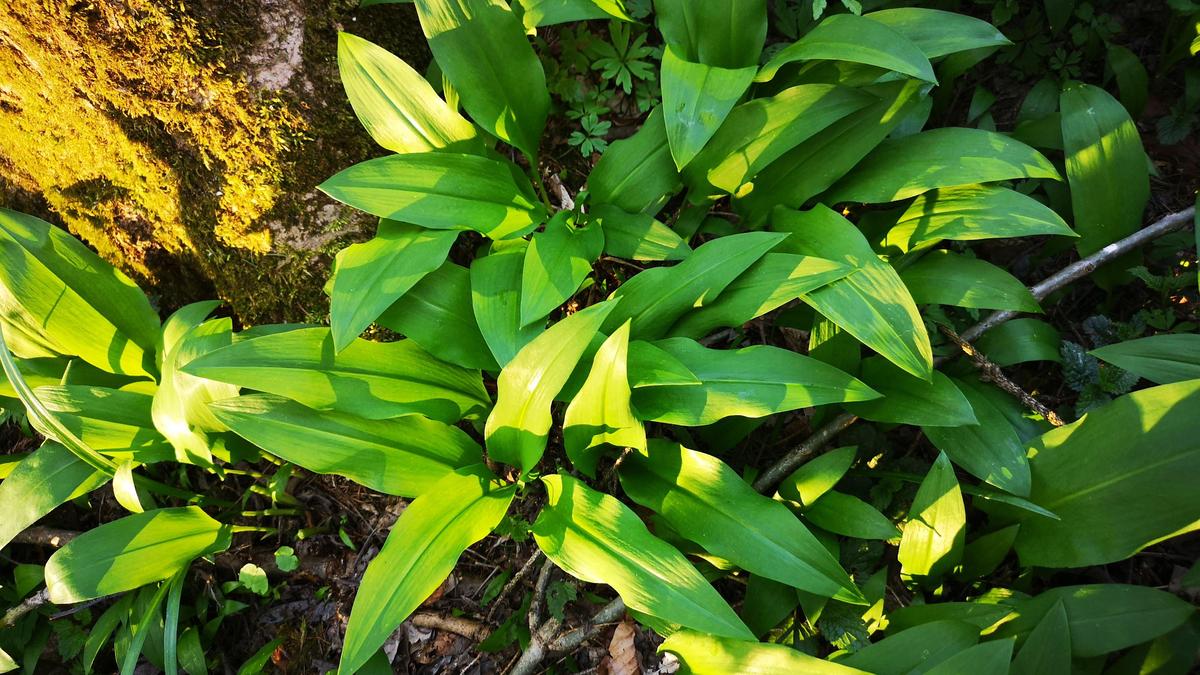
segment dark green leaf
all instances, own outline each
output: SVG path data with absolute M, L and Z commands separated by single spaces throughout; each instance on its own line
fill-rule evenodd
M 1195 422 L 1200 416 L 1200 381 L 1194 380 L 1137 391 L 1091 412 L 1073 424 L 1051 430 L 1033 443 L 1031 500 L 1059 515 L 1061 521 L 1025 516 L 1015 544 L 1023 565 L 1074 567 L 1104 564 L 1127 558 L 1152 543 L 1195 529 L 1200 523 L 1200 501 L 1196 500 L 1193 482 L 1187 478 L 1200 472 Z
M 476 321 L 472 305 L 470 275 L 468 270 L 452 262 L 447 262 L 426 276 L 390 307 L 377 319 L 377 323 L 404 335 L 441 360 L 472 369 L 498 371 L 499 367 L 491 353 Z
M 556 217 L 549 222 L 544 231 L 534 234 L 524 257 L 520 289 L 520 326 L 527 326 L 544 317 L 574 294 L 587 276 L 591 273 L 593 264 L 599 257 L 604 247 L 604 232 L 598 224 L 592 223 L 578 230 L 566 221 L 565 212 L 562 218 Z
M 846 410 L 857 416 L 873 421 L 935 427 L 953 427 L 978 424 L 970 402 L 948 377 L 938 371 L 933 371 L 931 381 L 922 380 L 904 371 L 880 356 L 863 360 L 859 379 L 880 393 L 883 397 L 870 401 L 848 404 Z
M 978 424 L 949 427 L 923 426 L 924 432 L 934 446 L 945 452 L 952 461 L 983 481 L 1021 497 L 1030 497 L 1030 470 L 1024 445 L 1002 412 L 989 400 L 971 387 L 961 386 L 960 390 L 970 404 Z
M 476 324 L 497 363 L 502 367 L 506 366 L 521 349 L 544 331 L 544 322 L 526 324 L 522 322 L 522 277 L 529 246 L 524 240 L 515 240 L 496 247 L 487 255 L 475 258 L 470 269 L 471 300 Z
M 1012 44 L 1002 33 L 989 23 L 965 14 L 918 7 L 903 7 L 867 13 L 864 18 L 884 24 L 907 38 L 921 50 L 927 58 L 933 59 L 959 52 L 990 47 L 999 47 Z
M 1157 384 L 1168 384 L 1193 379 L 1200 379 L 1200 334 L 1162 334 L 1108 345 L 1089 352 L 1095 357 Z
M 612 256 L 629 259 L 647 261 L 682 260 L 691 254 L 691 249 L 682 237 L 669 227 L 648 214 L 631 214 L 616 206 L 601 204 L 594 207 L 588 215 L 603 228 L 604 252 Z
M 681 183 L 668 142 L 662 107 L 658 106 L 652 111 L 638 131 L 632 137 L 613 142 L 604 153 L 588 177 L 588 188 L 593 200 L 598 204 L 609 204 L 631 213 L 657 213 L 668 197 L 680 189 Z
M 937 82 L 932 66 L 919 47 L 898 31 L 880 22 L 849 14 L 840 14 L 828 17 L 796 42 L 777 53 L 759 72 L 756 81 L 762 82 L 771 80 L 783 65 L 797 61 L 834 60 L 868 64 L 907 75 L 930 82 Z

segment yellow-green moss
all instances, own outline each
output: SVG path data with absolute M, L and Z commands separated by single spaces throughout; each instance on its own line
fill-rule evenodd
M 370 13 L 368 36 L 423 62 L 423 41 L 407 7 L 389 6 L 357 10 L 354 0 L 287 0 L 304 18 L 302 85 L 280 92 L 259 90 L 247 82 L 245 55 L 261 36 L 258 3 L 200 0 L 166 3 L 155 0 L 9 0 L 0 7 L 0 204 L 39 205 L 107 257 L 151 288 L 166 308 L 216 293 L 249 322 L 322 318 L 325 308 L 320 291 L 332 251 L 363 234 L 365 219 L 332 205 L 313 188 L 329 174 L 380 152 L 358 128 L 336 80 L 335 47 L 338 24 L 354 31 L 357 12 Z

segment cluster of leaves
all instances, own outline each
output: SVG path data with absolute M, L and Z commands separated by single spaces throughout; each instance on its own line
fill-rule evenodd
M 545 193 L 539 159 L 551 101 L 545 70 L 526 32 L 578 20 L 630 21 L 622 2 L 518 2 L 519 13 L 494 0 L 416 0 L 416 9 L 444 82 L 444 97 L 406 63 L 362 38 L 342 35 L 338 63 L 349 100 L 371 136 L 393 154 L 349 167 L 320 186 L 331 197 L 381 218 L 376 237 L 339 253 L 330 285 L 330 326 L 271 325 L 234 332 L 229 319 L 207 319 L 216 303 L 190 304 L 161 323 L 135 286 L 69 236 L 34 218 L 0 210 L 0 355 L 12 397 L 47 443 L 15 464 L 0 485 L 0 546 L 61 504 L 108 484 L 130 514 L 81 534 L 48 558 L 42 574 L 51 603 L 70 604 L 121 594 L 116 651 L 126 673 L 142 653 L 169 673 L 193 669 L 179 632 L 183 580 L 192 561 L 228 549 L 235 531 L 233 505 L 158 481 L 185 465 L 219 478 L 237 464 L 266 458 L 411 499 L 364 575 L 348 621 L 339 672 L 354 673 L 376 658 L 387 637 L 443 582 L 465 550 L 494 531 L 519 531 L 509 513 L 518 499 L 537 512 L 530 531 L 541 552 L 580 583 L 610 586 L 689 672 L 1068 672 L 1073 662 L 1098 670 L 1113 654 L 1133 672 L 1152 661 L 1188 664 L 1200 639 L 1194 607 L 1167 591 L 1124 583 L 1053 587 L 1043 571 L 1113 563 L 1200 525 L 1193 423 L 1200 411 L 1200 337 L 1186 332 L 1105 345 L 1093 356 L 1159 385 L 1123 395 L 1061 429 L 1025 412 L 1016 400 L 934 357 L 933 319 L 959 327 L 977 310 L 1041 311 L 1039 301 L 1008 271 L 943 243 L 1024 237 L 1074 237 L 1079 254 L 1093 252 L 1137 229 L 1148 195 L 1147 161 L 1129 114 L 1105 89 L 1077 83 L 1031 98 L 1013 135 L 978 128 L 925 129 L 937 87 L 1009 42 L 994 26 L 963 15 L 917 7 L 829 15 L 768 55 L 766 0 L 658 0 L 653 18 L 664 44 L 658 72 L 663 99 L 631 137 L 611 142 L 588 176 L 586 190 L 555 207 Z M 812 421 L 861 419 L 921 431 L 933 447 L 924 457 L 862 454 L 853 446 L 824 453 L 783 477 L 722 450 L 760 429 L 770 435 L 800 410 Z M 1003 365 L 1061 358 L 1056 330 L 1028 317 L 991 333 Z M 783 325 L 808 335 L 807 351 L 748 342 L 751 321 L 764 332 Z M 266 593 L 260 568 L 248 565 L 227 589 Z M 557 616 L 582 593 L 563 584 L 549 596 Z M 730 577 L 745 581 L 740 613 L 720 591 Z M 374 322 L 404 337 L 386 344 L 359 337 Z M 996 579 L 1002 564 L 1024 571 Z

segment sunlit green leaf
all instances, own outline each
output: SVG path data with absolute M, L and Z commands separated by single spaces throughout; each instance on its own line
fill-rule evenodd
M 518 182 L 514 175 L 515 166 L 501 160 L 472 155 L 443 152 L 429 152 L 387 156 L 362 162 L 343 170 L 320 185 L 319 189 L 338 201 L 380 217 L 406 222 L 431 229 L 474 230 L 494 239 L 500 239 L 523 235 L 533 229 L 545 219 L 545 209 L 535 196 L 527 182 Z
M 463 106 L 475 122 L 492 134 L 518 148 L 529 158 L 536 158 L 550 103 L 542 66 L 525 34 L 524 28 L 506 3 L 500 0 L 416 0 L 417 13 L 430 49 L 439 67 L 461 97 Z
M 606 340 L 594 357 L 587 380 L 568 406 L 564 417 L 563 428 L 564 447 L 573 464 L 586 475 L 594 476 L 598 455 L 593 449 L 606 444 L 615 447 L 645 449 L 646 435 L 642 423 L 634 415 L 630 401 L 631 391 L 627 374 L 627 360 L 629 345 L 629 323 L 625 323 Z
M 135 589 L 150 583 L 170 578 L 200 556 L 224 550 L 231 544 L 231 528 L 210 517 L 196 506 L 152 510 L 128 516 L 102 525 L 77 536 L 52 555 L 46 565 L 46 581 L 51 603 L 62 604 L 80 602 Z
M 721 125 L 730 111 L 751 83 L 757 70 L 754 66 L 730 69 L 687 61 L 673 50 L 669 43 L 664 50 L 662 65 L 662 94 L 667 138 L 676 167 L 683 168 L 697 155 Z
M 153 354 L 159 330 L 159 320 L 143 293 L 122 273 L 114 268 L 65 231 L 31 216 L 0 208 L 0 313 L 6 323 L 19 326 L 23 332 L 40 337 L 57 353 L 78 356 L 94 366 L 109 372 L 140 376 L 154 373 Z
M 999 133 L 978 129 L 950 127 L 930 130 L 882 143 L 845 178 L 834 185 L 826 196 L 826 203 L 856 202 L 877 203 L 890 202 L 918 195 L 933 189 L 1021 178 L 1046 178 L 1058 180 L 1059 174 L 1049 160 L 1030 147 Z
M 927 253 L 919 260 L 899 273 L 917 305 L 937 304 L 980 309 L 1011 310 L 1025 312 L 1041 312 L 1041 307 L 1027 287 L 1004 269 L 982 260 L 940 249 Z
M 410 503 L 389 534 L 384 546 L 368 566 L 357 591 L 347 627 L 339 669 L 343 673 L 354 673 L 379 649 L 390 634 L 441 584 L 454 568 L 462 552 L 488 534 L 503 518 L 515 493 L 515 486 L 501 486 L 482 464 L 447 475 L 425 494 Z
M 472 152 L 482 150 L 483 144 L 474 126 L 446 104 L 422 76 L 401 59 L 368 40 L 343 32 L 338 32 L 338 63 L 340 78 L 350 103 L 363 126 L 378 144 L 397 153 L 427 152 L 445 148 L 453 151 Z
M 502 371 L 497 381 L 496 404 L 487 420 L 485 431 L 489 458 L 519 467 L 526 472 L 536 465 L 545 449 L 551 423 L 551 403 L 567 381 L 600 326 L 615 307 L 616 302 L 604 302 L 589 307 L 563 319 L 527 344 Z
M 226 399 L 208 405 L 216 416 L 236 433 L 278 457 L 316 473 L 341 475 L 379 492 L 410 497 L 422 495 L 436 482 L 455 469 L 478 463 L 482 456 L 482 449 L 463 430 L 416 415 L 384 420 L 371 420 L 340 412 L 312 410 L 289 400 L 269 395 L 251 395 Z
M 1111 344 L 1091 351 L 1092 356 L 1158 384 L 1168 384 L 1193 379 L 1200 379 L 1200 335 L 1181 333 L 1177 334 L 1165 334 Z
M 369 241 L 348 247 L 337 254 L 330 298 L 330 323 L 336 348 L 344 348 L 388 308 L 424 277 L 443 264 L 458 235 L 456 231 L 429 230 L 387 219 L 381 221 L 376 236 Z
M 557 565 L 582 582 L 608 584 L 614 588 L 630 609 L 645 613 L 664 621 L 720 636 L 749 640 L 754 637 L 725 601 L 679 551 L 651 534 L 635 513 L 617 499 L 591 489 L 569 476 L 552 475 L 541 478 L 547 489 L 547 502 L 534 525 L 533 534 L 540 549 Z
M 868 400 L 879 396 L 876 392 L 849 375 L 817 360 L 777 347 L 758 345 L 735 350 L 708 349 L 688 338 L 672 338 L 655 344 L 683 363 L 702 383 L 698 385 L 641 387 L 634 390 L 634 406 L 641 419 L 685 426 L 703 426 L 731 416 L 756 418 L 780 412 L 829 403 Z
M 636 452 L 627 456 L 620 470 L 621 486 L 634 501 L 661 514 L 679 534 L 699 544 L 712 554 L 732 562 L 747 571 L 820 595 L 862 604 L 866 601 L 838 562 L 785 506 L 757 493 L 728 466 L 716 458 L 667 441 L 652 440 L 645 455 Z
M 780 51 L 762 68 L 755 80 L 762 82 L 771 80 L 784 65 L 795 61 L 836 60 L 867 64 L 890 70 L 930 82 L 937 82 L 932 66 L 919 47 L 898 31 L 882 23 L 850 14 L 839 14 L 828 17 L 797 41 Z
M 57 443 L 49 442 L 20 461 L 0 484 L 0 511 L 6 515 L 0 521 L 0 549 L 4 548 L 18 534 L 60 505 L 103 485 L 110 480 L 108 476 L 92 468 L 73 453 Z
M 380 419 L 416 413 L 446 422 L 454 422 L 466 415 L 477 414 L 488 406 L 489 399 L 478 372 L 464 369 L 438 361 L 410 341 L 379 343 L 356 340 L 340 353 L 334 350 L 329 329 L 305 328 L 239 342 L 191 361 L 182 369 L 187 373 L 287 397 L 314 409 L 346 412 L 372 419 Z
M 766 643 L 718 637 L 685 629 L 672 634 L 659 648 L 659 652 L 669 652 L 676 655 L 683 667 L 679 672 L 694 675 L 726 675 L 732 673 L 747 675 L 771 675 L 779 673 L 803 673 L 813 675 L 856 675 L 866 672 L 857 669 L 816 658 L 786 645 Z
M 568 222 L 564 215 L 550 220 L 543 232 L 534 234 L 524 257 L 520 288 L 520 325 L 524 327 L 544 317 L 572 296 L 591 272 L 593 263 L 598 259 L 604 247 L 605 236 L 600 226 L 594 223 L 577 229 Z
M 921 577 L 935 580 L 951 570 L 961 559 L 965 537 L 966 515 L 963 500 L 953 468 L 945 453 L 941 453 L 919 488 L 903 527 L 903 535 L 897 556 L 903 574 L 910 577 Z

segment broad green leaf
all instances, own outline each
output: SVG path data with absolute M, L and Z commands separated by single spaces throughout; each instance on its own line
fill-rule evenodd
M 523 9 L 522 17 L 523 23 L 527 30 L 557 24 L 595 19 L 617 19 L 627 21 L 633 20 L 626 12 L 624 0 L 516 0 Z
M 693 191 L 710 191 L 709 185 L 731 194 L 738 193 L 760 171 L 788 151 L 845 116 L 874 102 L 875 98 L 868 94 L 851 88 L 825 84 L 809 84 L 789 88 L 771 97 L 755 99 L 734 107 L 711 139 L 687 166 L 683 176 Z
M 522 324 L 521 310 L 522 280 L 524 263 L 529 247 L 524 240 L 517 240 L 495 248 L 487 255 L 478 257 L 472 261 L 470 271 L 471 301 L 476 324 L 496 362 L 502 367 L 507 365 L 521 349 L 544 331 L 544 322 Z
M 1139 132 L 1123 106 L 1100 87 L 1076 83 L 1066 87 L 1060 96 L 1061 123 L 1066 159 L 1066 172 L 1071 191 L 1074 227 L 1081 237 L 1075 244 L 1080 255 L 1088 255 L 1141 228 L 1143 212 L 1149 197 L 1148 163 Z
M 729 284 L 787 235 L 765 232 L 748 232 L 717 238 L 699 247 L 686 259 L 671 267 L 658 267 L 643 271 L 619 287 L 612 297 L 621 299 L 618 311 L 613 312 L 605 323 L 604 332 L 610 332 L 632 318 L 631 336 L 636 339 L 646 340 L 662 337 L 676 321 L 690 311 L 714 301 Z
M 563 436 L 565 449 L 574 466 L 588 476 L 594 476 L 598 455 L 593 449 L 607 444 L 619 448 L 627 447 L 645 450 L 646 436 L 642 423 L 634 415 L 631 404 L 631 391 L 628 377 L 629 325 L 628 321 L 605 340 L 594 358 L 587 380 L 568 406 L 564 417 Z
M 62 604 L 80 602 L 127 591 L 170 578 L 201 556 L 225 550 L 231 543 L 231 527 L 211 518 L 197 506 L 158 509 L 130 515 L 80 534 L 51 556 L 44 570 L 51 603 Z
M 887 637 L 879 642 L 868 645 L 837 662 L 878 675 L 903 675 L 926 672 L 956 654 L 977 644 L 980 630 L 974 625 L 959 621 L 936 621 L 917 626 Z
M 966 544 L 963 558 L 962 569 L 958 576 L 964 579 L 971 580 L 980 579 L 992 574 L 1003 561 L 1011 549 L 1019 528 L 1019 524 L 1009 526 L 977 537 Z
M 208 354 L 188 363 L 184 372 L 290 398 L 312 408 L 350 413 L 371 419 L 380 419 L 412 414 L 420 414 L 445 422 L 453 422 L 486 409 L 490 402 L 479 373 L 438 361 L 408 340 L 381 344 L 358 339 L 341 352 L 335 352 L 329 329 L 306 328 L 244 341 Z
M 289 400 L 269 395 L 247 395 L 211 403 L 209 407 L 217 417 L 239 435 L 274 455 L 315 473 L 340 475 L 381 493 L 413 497 L 426 493 L 434 483 L 458 468 L 478 463 L 483 451 L 463 430 L 417 415 L 384 420 L 372 420 L 345 413 L 313 410 Z
M 134 466 L 132 460 L 126 459 L 120 461 L 112 480 L 112 487 L 114 496 L 119 505 L 131 513 L 144 513 L 147 507 L 142 504 L 143 498 L 138 491 L 135 485 L 133 472 Z M 154 504 L 146 498 L 147 505 L 154 509 Z
M 796 590 L 782 583 L 756 575 L 748 575 L 746 579 L 746 590 L 739 614 L 755 634 L 760 638 L 777 626 L 799 606 L 799 595 Z
M 430 229 L 473 230 L 494 239 L 518 237 L 532 230 L 545 219 L 545 210 L 526 181 L 517 182 L 515 166 L 507 161 L 472 155 L 443 152 L 429 152 L 387 156 L 362 162 L 343 170 L 320 185 L 319 189 L 340 202 L 380 217 L 406 222 Z
M 811 505 L 836 485 L 854 463 L 856 455 L 856 446 L 849 446 L 831 450 L 816 457 L 803 464 L 779 484 L 778 494 L 784 498 L 805 506 Z
M 1008 310 L 1041 313 L 1040 306 L 1027 287 L 1005 270 L 983 260 L 941 249 L 927 253 L 919 260 L 899 273 L 917 305 L 937 304 L 980 309 Z
M 238 385 L 200 377 L 181 371 L 182 367 L 199 357 L 233 344 L 232 323 L 230 318 L 215 319 L 195 325 L 189 325 L 194 319 L 203 317 L 210 305 L 202 302 L 197 310 L 193 310 L 194 305 L 185 307 L 171 316 L 165 324 L 162 350 L 161 381 L 152 403 L 152 415 L 155 427 L 174 447 L 176 462 L 209 466 L 213 464 L 208 433 L 224 431 L 224 427 L 205 406 L 208 402 L 238 395 Z
M 613 142 L 603 154 L 589 175 L 587 185 L 593 201 L 597 204 L 609 204 L 630 213 L 657 213 L 668 198 L 680 189 L 681 183 L 668 142 L 662 105 L 652 111 L 640 128 L 631 137 Z
M 989 23 L 965 14 L 917 7 L 905 7 L 877 11 L 865 14 L 864 18 L 884 24 L 907 38 L 923 52 L 927 58 L 934 59 L 954 53 L 990 47 L 999 47 L 1012 44 L 1002 33 Z
M 932 371 L 932 351 L 924 323 L 908 290 L 892 267 L 878 258 L 863 235 L 854 225 L 832 210 L 820 205 L 802 213 L 779 208 L 774 212 L 772 228 L 791 234 L 780 247 L 782 251 L 819 257 L 850 265 L 858 269 L 856 273 L 817 289 L 801 298 L 821 314 L 906 371 L 922 379 L 930 379 Z
M 475 122 L 492 134 L 516 147 L 532 160 L 538 156 L 538 147 L 550 105 L 550 100 L 541 63 L 528 40 L 523 26 L 503 0 L 416 0 L 417 13 L 431 51 L 439 67 L 461 97 L 463 106 Z
M 577 229 L 568 221 L 564 212 L 561 217 L 555 217 L 547 224 L 545 230 L 534 234 L 524 257 L 520 288 L 520 325 L 524 327 L 544 318 L 574 294 L 592 270 L 592 266 L 599 257 L 604 247 L 604 232 L 598 224 L 592 223 Z
M 894 634 L 916 626 L 938 621 L 959 621 L 976 626 L 980 632 L 985 632 L 1013 612 L 1007 604 L 993 604 L 979 600 L 972 602 L 934 602 L 908 605 L 889 611 L 887 615 L 888 621 L 887 628 L 888 634 Z
M 844 176 L 865 156 L 878 145 L 902 122 L 909 117 L 922 96 L 923 82 L 906 79 L 898 82 L 890 82 L 862 89 L 878 97 L 876 102 L 840 120 L 789 151 L 758 174 L 751 192 L 734 197 L 733 205 L 738 212 L 744 215 L 749 224 L 762 224 L 777 205 L 798 208 Z
M 48 410 L 55 414 L 61 424 L 88 446 L 107 455 L 122 459 L 132 459 L 144 464 L 174 458 L 174 449 L 155 428 L 151 414 L 152 396 L 130 391 L 80 385 L 37 387 L 34 392 Z
M 1149 75 L 1145 67 L 1130 49 L 1110 42 L 1107 46 L 1107 60 L 1118 84 L 1121 103 L 1135 120 L 1141 116 L 1149 96 Z
M 689 0 L 654 0 L 655 18 L 666 43 L 678 52 L 680 57 L 690 61 L 725 68 L 739 68 L 757 65 L 767 32 L 767 9 L 765 0 L 706 0 L 700 3 Z
M 771 80 L 784 65 L 798 61 L 830 60 L 847 61 L 875 66 L 933 83 L 937 81 L 931 64 L 919 47 L 898 31 L 882 23 L 850 14 L 839 14 L 828 17 L 797 41 L 781 50 L 764 65 L 756 78 L 759 83 Z
M 634 406 L 641 419 L 685 426 L 703 426 L 731 416 L 758 418 L 776 413 L 824 404 L 866 400 L 879 396 L 876 392 L 849 375 L 817 360 L 772 346 L 758 345 L 735 350 L 708 349 L 688 338 L 673 338 L 655 343 L 682 363 L 701 381 L 700 385 L 642 387 L 634 390 Z
M 443 264 L 458 235 L 457 231 L 428 230 L 405 223 L 381 220 L 376 236 L 369 241 L 352 245 L 338 253 L 332 279 L 330 321 L 335 347 L 340 350 L 349 344 L 390 306 L 424 277 Z
M 472 369 L 498 371 L 499 367 L 481 333 L 473 312 L 469 271 L 464 267 L 448 261 L 422 279 L 378 318 L 377 323 L 406 336 L 440 360 Z
M 555 397 L 566 383 L 596 332 L 615 306 L 616 302 L 604 302 L 589 307 L 566 317 L 527 344 L 504 368 L 497 380 L 496 404 L 486 422 L 485 435 L 489 458 L 519 467 L 526 473 L 536 465 L 545 449 L 548 435 L 552 423 L 551 405 Z
M 1054 675 L 1071 671 L 1071 660 L 1072 652 L 1069 620 L 1064 603 L 1060 599 L 1044 615 L 1029 634 L 1012 664 L 1012 675 Z
M 653 343 L 644 341 L 632 341 L 629 348 L 628 359 L 628 373 L 631 387 L 636 388 L 655 386 L 675 386 L 698 385 L 702 383 L 692 371 L 677 358 Z
M 978 129 L 950 127 L 930 130 L 882 143 L 845 178 L 833 186 L 824 199 L 829 204 L 848 202 L 882 203 L 895 201 L 918 195 L 933 189 L 1021 178 L 1045 178 L 1059 180 L 1059 175 L 1049 160 L 1027 145 L 999 133 Z
M 630 609 L 670 623 L 720 636 L 751 640 L 753 635 L 724 600 L 678 550 L 651 534 L 635 513 L 617 499 L 591 489 L 567 475 L 552 475 L 541 478 L 547 490 L 547 504 L 542 509 L 533 527 L 535 542 L 551 561 L 576 578 L 587 583 L 602 583 L 612 586 Z
M 958 675 L 968 672 L 974 675 L 1009 675 L 1009 664 L 1013 650 L 1013 640 L 1001 640 L 987 642 L 970 647 L 948 658 L 925 672 L 931 675 Z
M 1200 415 L 1200 379 L 1136 391 L 1088 413 L 1072 424 L 1054 429 L 1032 443 L 1032 501 L 1056 513 L 1062 519 L 1024 518 L 1015 544 L 1022 563 L 1029 566 L 1076 567 L 1104 564 L 1124 559 L 1157 541 L 1195 529 L 1200 523 L 1200 501 L 1196 500 L 1194 481 L 1188 479 L 1200 472 L 1200 449 L 1194 426 Z
M 671 327 L 668 336 L 701 338 L 716 328 L 740 326 L 820 287 L 847 276 L 857 270 L 848 265 L 815 257 L 782 253 L 767 253 L 721 291 L 714 301 L 686 314 Z
M 0 361 L 8 383 L 17 395 L 26 412 L 26 418 L 32 427 L 48 440 L 60 443 L 95 470 L 110 477 L 115 473 L 116 463 L 89 446 L 60 421 L 57 414 L 52 412 L 39 399 L 24 379 L 16 362 L 5 341 L 3 330 L 0 330 Z
M 1030 497 L 1030 469 L 1023 443 L 1004 415 L 994 404 L 970 386 L 957 387 L 968 402 L 978 423 L 959 426 L 926 426 L 922 429 L 933 445 L 944 452 L 956 464 L 983 481 L 1021 497 Z
M 927 578 L 934 582 L 954 567 L 961 559 L 965 537 L 966 513 L 958 483 L 948 457 L 943 451 L 938 457 L 920 486 L 903 527 L 903 533 L 897 558 L 901 565 L 901 571 L 905 576 Z
M 995 633 L 996 637 L 1022 636 L 1035 630 L 1047 614 L 1060 604 L 1065 608 L 1069 627 L 1071 652 L 1076 659 L 1101 656 L 1165 635 L 1196 614 L 1192 605 L 1168 592 L 1149 587 L 1118 584 L 1098 584 L 1053 588 L 1035 597 L 1015 604 L 1016 617 L 1002 625 Z
M 400 58 L 368 40 L 343 32 L 338 33 L 338 65 L 340 78 L 350 103 L 363 127 L 380 146 L 397 153 L 416 153 L 447 149 L 453 151 L 474 152 L 483 150 L 483 144 L 474 126 L 443 101 L 425 79 Z
M 9 544 L 15 536 L 60 505 L 76 497 L 83 495 L 109 481 L 108 476 L 94 469 L 63 446 L 53 442 L 48 442 L 21 460 L 0 484 L 0 512 L 5 516 L 0 521 L 0 550 Z
M 730 69 L 685 60 L 668 44 L 664 50 L 661 76 L 662 96 L 667 139 L 676 167 L 683 168 L 697 155 L 721 125 L 730 111 L 750 85 L 757 70 L 754 66 Z M 724 3 L 729 0 L 713 0 Z
M 731 673 L 746 675 L 776 675 L 782 673 L 803 673 L 807 675 L 862 675 L 863 671 L 814 657 L 784 644 L 775 644 L 718 637 L 685 629 L 672 634 L 658 649 L 660 653 L 665 651 L 676 655 L 682 667 L 679 672 L 692 675 L 727 675 Z
M 945 239 L 963 241 L 1043 235 L 1077 236 L 1053 210 L 1028 196 L 1010 189 L 991 185 L 967 185 L 933 190 L 917 197 L 907 208 L 887 236 L 887 243 L 905 251 Z
M 601 204 L 592 208 L 589 216 L 602 228 L 604 240 L 604 252 L 612 256 L 635 260 L 649 261 L 682 260 L 692 253 L 686 241 L 672 229 L 653 217 L 644 213 L 632 214 L 616 206 Z
M 974 346 L 991 361 L 1001 367 L 1033 361 L 1044 361 L 1061 362 L 1061 336 L 1054 327 L 1042 320 L 1030 318 L 1023 318 L 1008 321 L 992 329 L 976 341 Z
M 515 493 L 515 486 L 501 486 L 482 464 L 449 474 L 431 487 L 427 493 L 411 502 L 393 527 L 377 557 L 369 564 L 356 594 L 345 636 L 338 672 L 349 674 L 359 669 L 410 614 L 437 589 L 454 568 L 463 551 L 486 536 L 503 518 Z
M 1179 334 L 1164 334 L 1112 344 L 1090 351 L 1093 356 L 1157 384 L 1169 384 L 1192 379 L 1200 379 L 1200 335 L 1183 333 Z
M 627 495 L 637 503 L 658 513 L 682 536 L 699 544 L 711 554 L 734 563 L 746 571 L 816 594 L 858 604 L 867 603 L 835 558 L 784 505 L 757 493 L 728 466 L 716 458 L 667 441 L 650 441 L 646 454 L 634 452 L 626 457 L 619 470 L 621 483 Z
M 830 490 L 804 509 L 803 514 L 806 520 L 826 531 L 858 539 L 890 540 L 899 537 L 901 533 L 891 521 L 874 507 L 855 496 Z
M 855 415 L 872 421 L 934 427 L 954 427 L 977 424 L 977 420 L 969 401 L 950 379 L 939 371 L 933 371 L 932 380 L 926 381 L 903 371 L 894 364 L 881 357 L 873 357 L 862 361 L 859 378 L 870 387 L 881 393 L 882 397 L 871 401 L 848 404 L 846 410 Z
M 65 231 L 31 216 L 0 208 L 0 314 L 7 323 L 18 326 L 22 332 L 37 336 L 60 354 L 74 355 L 105 371 L 136 376 L 148 376 L 154 374 L 153 355 L 160 322 L 145 296 L 134 283 Z

